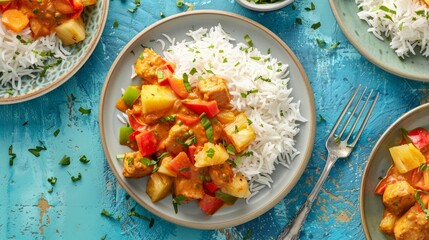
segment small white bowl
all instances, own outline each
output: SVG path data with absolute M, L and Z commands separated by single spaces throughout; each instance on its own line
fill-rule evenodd
M 251 0 L 250 1 L 246 0 L 236 0 L 240 5 L 246 8 L 256 11 L 264 12 L 277 10 L 286 6 L 292 3 L 295 0 L 281 0 L 277 2 L 273 3 L 256 4 Z

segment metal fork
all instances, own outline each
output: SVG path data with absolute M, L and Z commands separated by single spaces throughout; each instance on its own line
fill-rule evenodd
M 343 119 L 346 113 L 350 111 L 351 106 L 361 87 L 360 84 L 348 102 L 331 131 L 326 142 L 326 146 L 328 153 L 328 157 L 326 161 L 324 169 L 314 187 L 303 206 L 300 209 L 295 216 L 278 237 L 279 240 L 294 240 L 299 239 L 300 231 L 311 208 L 316 198 L 332 167 L 338 158 L 345 158 L 349 156 L 359 139 L 367 123 L 379 96 L 379 93 L 377 92 L 368 111 L 366 107 L 370 100 L 373 93 L 372 89 L 363 104 L 363 106 L 358 110 L 367 89 L 365 88 L 359 98 L 339 134 L 335 134 Z M 365 111 L 367 112 L 361 124 L 356 136 L 352 137 L 353 132 L 359 123 L 361 118 Z M 354 118 L 355 118 L 354 122 L 348 132 L 349 133 L 343 139 L 343 135 L 346 131 L 350 122 Z M 358 111 L 357 117 L 354 115 Z

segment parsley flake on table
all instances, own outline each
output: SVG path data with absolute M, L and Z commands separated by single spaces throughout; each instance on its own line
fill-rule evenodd
M 137 217 L 146 221 L 149 221 L 149 228 L 152 228 L 154 224 L 154 219 L 152 218 L 147 217 L 138 213 L 135 211 L 135 207 L 133 207 L 133 209 L 132 207 L 128 213 L 128 216 L 132 216 Z
M 54 131 L 53 135 L 56 137 L 57 137 L 60 132 L 60 130 L 58 129 Z
M 295 21 L 296 23 L 302 25 L 302 19 L 300 18 L 296 18 Z
M 116 28 L 119 26 L 119 23 L 116 19 L 113 23 L 113 27 Z
M 316 9 L 314 4 L 312 1 L 310 7 L 306 7 L 305 10 L 308 11 L 314 11 Z
M 11 145 L 8 150 L 8 153 L 10 157 L 9 160 L 9 165 L 12 166 L 13 166 L 14 160 L 16 158 L 16 154 L 14 153 L 13 152 L 13 146 Z
M 65 155 L 63 157 L 59 162 L 60 165 L 65 166 L 69 165 L 70 163 L 70 157 L 69 157 Z
M 79 172 L 77 177 L 73 176 L 71 176 L 71 180 L 74 182 L 80 181 L 82 177 L 81 172 L 80 174 Z
M 91 109 L 86 109 L 82 107 L 80 107 L 78 111 L 82 113 L 80 114 L 86 114 L 87 115 L 91 113 Z
M 311 28 L 314 30 L 318 29 L 321 25 L 321 23 L 319 22 L 316 23 L 311 25 Z
M 46 180 L 52 185 L 55 185 L 57 181 L 57 178 L 55 177 L 51 177 Z
M 42 143 L 39 139 L 39 142 L 41 146 L 36 146 L 35 148 L 31 148 L 27 150 L 35 156 L 38 157 L 40 156 L 40 152 L 48 149 L 44 146 L 43 141 Z
M 85 155 L 84 155 L 82 156 L 81 156 L 79 160 L 81 161 L 79 162 L 83 162 L 81 163 L 86 164 L 90 162 L 90 159 L 89 161 Z

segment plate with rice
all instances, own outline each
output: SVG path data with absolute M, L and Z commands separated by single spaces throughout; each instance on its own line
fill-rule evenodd
M 101 138 L 107 162 L 120 185 L 142 206 L 154 214 L 175 224 L 198 229 L 217 229 L 238 225 L 254 219 L 271 209 L 289 193 L 301 176 L 311 156 L 315 134 L 315 109 L 312 90 L 302 65 L 291 50 L 279 37 L 263 26 L 242 16 L 227 12 L 211 10 L 200 10 L 181 13 L 161 20 L 148 27 L 134 37 L 123 49 L 116 59 L 107 75 L 100 99 L 99 117 Z M 134 64 L 145 48 L 150 48 L 175 65 L 176 70 L 174 74 L 180 76 L 184 73 L 197 69 L 207 75 L 195 76 L 188 75 L 190 84 L 195 85 L 197 80 L 215 74 L 225 79 L 231 96 L 231 104 L 238 110 L 246 114 L 256 133 L 256 137 L 247 150 L 253 153 L 243 158 L 236 168 L 245 176 L 249 184 L 251 195 L 246 199 L 238 199 L 234 205 L 219 209 L 215 214 L 208 216 L 200 210 L 196 201 L 180 205 L 176 214 L 174 209 L 173 198 L 169 196 L 154 203 L 146 192 L 147 177 L 133 179 L 123 177 L 123 163 L 118 156 L 130 151 L 128 147 L 119 144 L 119 127 L 124 126 L 123 115 L 115 106 L 127 87 L 133 83 L 138 84 L 140 79 L 135 77 Z
M 101 36 L 107 17 L 109 1 L 98 0 L 83 8 L 85 9 L 80 13 L 80 18 L 71 19 L 78 21 L 83 20 L 84 27 L 81 28 L 84 33 L 84 40 L 72 45 L 64 46 L 58 36 L 53 33 L 34 39 L 32 31 L 27 27 L 18 33 L 11 30 L 12 28 L 7 27 L 0 21 L 0 58 L 0 104 L 9 104 L 21 102 L 36 98 L 53 90 L 58 87 L 72 77 L 84 64 L 91 55 L 95 48 Z M 64 24 L 64 28 L 70 27 L 70 25 Z M 72 34 L 77 34 L 77 31 Z
M 429 70 L 428 66 L 429 60 L 429 21 L 427 17 L 429 13 L 429 6 L 422 0 L 358 0 L 352 1 L 330 0 L 330 6 L 339 25 L 345 35 L 355 48 L 366 58 L 371 62 L 384 70 L 397 76 L 413 80 L 429 82 Z

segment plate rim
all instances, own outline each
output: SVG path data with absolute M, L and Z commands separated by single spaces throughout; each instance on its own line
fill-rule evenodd
M 329 0 L 330 6 L 337 23 L 340 27 L 343 33 L 351 44 L 352 44 L 357 51 L 369 61 L 376 66 L 387 72 L 403 78 L 408 79 L 415 81 L 429 82 L 429 76 L 418 75 L 411 73 L 405 73 L 397 69 L 386 64 L 382 61 L 378 61 L 371 53 L 364 48 L 360 46 L 359 42 L 353 35 L 350 30 L 342 20 L 341 14 L 340 14 L 336 4 L 336 0 Z
M 371 240 L 371 236 L 368 228 L 367 223 L 365 211 L 365 195 L 366 197 L 364 186 L 369 177 L 368 174 L 370 168 L 374 162 L 374 156 L 382 146 L 385 141 L 386 136 L 389 134 L 403 122 L 414 115 L 422 111 L 429 111 L 429 103 L 425 103 L 418 106 L 414 108 L 409 110 L 400 117 L 389 126 L 383 133 L 373 148 L 367 160 L 366 166 L 365 166 L 360 185 L 359 200 L 359 207 L 362 227 L 364 231 L 365 235 L 367 239 Z
M 142 30 L 125 45 L 112 64 L 110 69 L 106 76 L 104 84 L 100 95 L 99 114 L 99 129 L 101 137 L 103 150 L 106 159 L 112 172 L 115 176 L 116 180 L 137 203 L 153 214 L 165 220 L 178 225 L 192 228 L 210 230 L 230 227 L 245 223 L 254 219 L 262 215 L 272 208 L 284 198 L 296 185 L 306 168 L 311 157 L 315 139 L 316 125 L 314 95 L 308 78 L 302 65 L 296 56 L 288 46 L 275 34 L 270 30 L 257 22 L 241 15 L 221 10 L 193 10 L 172 15 L 159 21 L 155 22 Z M 309 137 L 306 141 L 306 148 L 301 153 L 303 156 L 303 161 L 293 176 L 290 185 L 286 187 L 284 191 L 274 198 L 267 204 L 258 211 L 251 214 L 246 215 L 239 219 L 231 220 L 220 223 L 201 224 L 177 220 L 156 209 L 151 208 L 135 194 L 119 176 L 120 173 L 116 171 L 113 165 L 113 161 L 108 154 L 108 147 L 105 138 L 105 133 L 103 127 L 103 110 L 106 94 L 107 87 L 113 73 L 116 69 L 121 58 L 139 38 L 148 32 L 159 26 L 175 19 L 195 15 L 204 15 L 207 14 L 212 14 L 227 17 L 231 17 L 245 22 L 255 26 L 271 37 L 282 46 L 283 49 L 291 56 L 291 60 L 296 64 L 299 71 L 304 80 L 305 86 L 309 94 L 308 94 L 310 109 L 309 108 L 310 115 L 305 124 L 309 124 Z
M 66 82 L 76 74 L 80 69 L 87 61 L 92 54 L 98 44 L 99 41 L 104 30 L 105 25 L 107 21 L 108 12 L 109 6 L 109 0 L 99 0 L 103 2 L 103 8 L 100 10 L 102 14 L 100 18 L 100 27 L 97 31 L 90 43 L 86 54 L 82 55 L 78 60 L 76 64 L 72 67 L 70 71 L 60 76 L 60 77 L 46 85 L 35 90 L 22 95 L 15 96 L 6 98 L 0 98 L 0 105 L 3 105 L 19 103 L 31 100 L 46 94 L 52 91 L 60 86 Z

